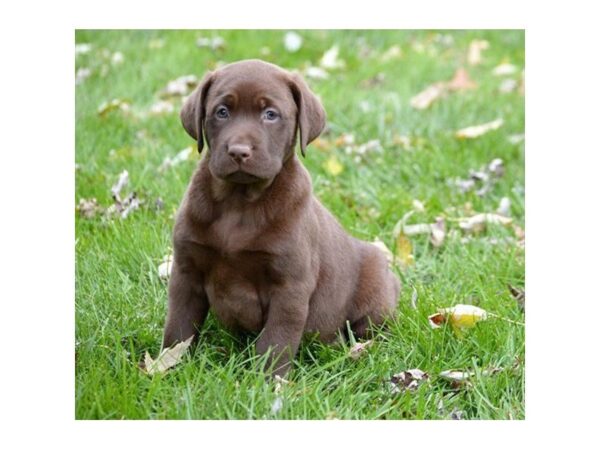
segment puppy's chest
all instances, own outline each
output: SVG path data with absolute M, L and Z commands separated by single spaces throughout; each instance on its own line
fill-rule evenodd
M 278 257 L 268 252 L 257 235 L 256 225 L 251 219 L 241 214 L 229 214 L 214 222 L 203 234 L 201 241 L 203 245 L 199 253 L 197 264 L 203 273 L 204 287 L 213 311 L 221 323 L 230 328 L 258 332 L 263 328 L 269 301 L 268 294 L 269 286 L 277 277 Z

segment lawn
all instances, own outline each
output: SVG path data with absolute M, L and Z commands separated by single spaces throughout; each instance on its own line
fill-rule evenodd
M 525 285 L 524 228 L 524 31 L 297 31 L 302 38 L 300 49 L 286 48 L 283 31 L 76 31 L 76 206 L 76 334 L 75 339 L 76 419 L 524 419 L 525 344 L 524 309 L 513 293 Z M 166 310 L 166 282 L 157 271 L 170 249 L 174 214 L 200 157 L 179 121 L 180 96 L 163 97 L 167 83 L 184 75 L 201 75 L 223 63 L 257 57 L 302 72 L 328 112 L 327 132 L 308 148 L 303 162 L 312 175 L 314 192 L 352 235 L 368 241 L 379 239 L 398 255 L 394 268 L 404 283 L 396 316 L 357 360 L 348 356 L 352 343 L 330 347 L 309 339 L 302 345 L 286 385 L 267 382 L 261 369 L 264 360 L 253 353 L 253 336 L 231 336 L 210 314 L 197 347 L 170 371 L 152 377 L 139 368 L 145 353 L 158 354 Z M 456 304 L 473 304 L 487 310 L 489 318 L 460 334 L 448 324 L 433 330 L 427 316 Z M 432 223 L 442 217 L 446 228 L 443 241 L 433 245 L 428 234 L 403 233 L 402 245 L 398 246 L 394 226 L 412 210 L 405 224 Z M 464 219 L 480 213 L 495 213 L 503 197 L 504 212 L 512 221 L 467 231 Z M 125 169 L 129 180 L 119 195 L 123 201 L 133 191 L 140 203 L 122 218 L 110 190 Z M 414 390 L 389 383 L 393 375 L 418 367 L 429 377 Z M 413 97 L 438 82 L 437 90 L 444 93 L 423 110 L 410 104 Z M 497 121 L 496 128 L 474 138 L 457 138 L 457 130 Z M 452 369 L 471 373 L 467 382 L 451 382 L 439 374 Z M 460 67 L 466 69 L 471 80 L 451 89 L 448 84 Z M 504 170 L 491 173 L 485 168 L 499 157 Z M 189 146 L 194 147 L 188 156 L 164 163 Z M 340 50 L 337 57 L 321 59 L 335 45 Z M 482 40 L 479 59 L 473 50 Z

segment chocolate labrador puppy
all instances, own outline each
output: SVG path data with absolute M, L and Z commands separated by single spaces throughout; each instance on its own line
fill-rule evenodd
M 379 324 L 394 313 L 400 288 L 400 281 L 389 269 L 384 254 L 375 246 L 349 236 L 312 193 L 310 176 L 294 153 L 298 132 L 301 151 L 304 156 L 307 145 L 319 135 L 325 126 L 325 113 L 319 101 L 301 78 L 274 65 L 257 60 L 248 60 L 230 64 L 208 74 L 184 104 L 180 115 L 184 128 L 198 143 L 201 152 L 206 138 L 208 150 L 193 177 L 178 212 L 174 230 L 174 259 L 169 286 L 169 299 L 163 348 L 197 334 L 210 308 L 221 323 L 230 329 L 260 333 L 256 346 L 258 354 L 269 353 L 270 368 L 280 376 L 287 371 L 304 333 L 317 331 L 322 341 L 331 342 L 349 323 L 354 335 L 363 336 L 370 324 Z

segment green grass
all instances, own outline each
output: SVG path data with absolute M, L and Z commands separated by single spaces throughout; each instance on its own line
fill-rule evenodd
M 445 419 L 458 410 L 468 419 L 524 419 L 524 326 L 490 318 L 459 339 L 449 328 L 431 330 L 426 317 L 440 307 L 470 302 L 507 319 L 523 323 L 524 316 L 506 286 L 524 286 L 524 251 L 515 244 L 494 244 L 493 238 L 513 237 L 513 230 L 496 225 L 465 243 L 455 221 L 447 220 L 453 232 L 439 249 L 433 248 L 425 235 L 412 238 L 416 264 L 406 270 L 396 269 L 404 284 L 396 318 L 377 337 L 365 357 L 355 361 L 347 357 L 348 347 L 326 346 L 309 340 L 302 345 L 290 378 L 291 382 L 277 395 L 260 370 L 263 360 L 254 354 L 252 337 L 231 336 L 209 315 L 197 348 L 178 366 L 164 375 L 149 377 L 137 367 L 146 350 L 155 356 L 159 349 L 166 308 L 166 284 L 158 278 L 157 267 L 170 248 L 173 216 L 199 158 L 195 151 L 189 161 L 159 173 L 161 161 L 193 143 L 181 127 L 177 112 L 156 118 L 143 115 L 169 80 L 188 74 L 200 76 L 218 62 L 258 57 L 294 70 L 317 64 L 323 53 L 336 43 L 347 67 L 332 72 L 328 80 L 307 80 L 327 109 L 330 133 L 322 138 L 332 141 L 343 132 L 352 133 L 359 144 L 378 138 L 385 151 L 369 154 L 358 164 L 340 148 L 321 150 L 310 145 L 304 163 L 312 175 L 315 193 L 350 233 L 365 240 L 380 238 L 393 249 L 392 229 L 417 198 L 425 204 L 425 211 L 414 214 L 409 223 L 432 222 L 439 215 L 457 219 L 468 201 L 476 212 L 494 212 L 501 197 L 510 197 L 514 222 L 524 228 L 524 144 L 511 144 L 507 136 L 524 132 L 524 97 L 520 92 L 498 93 L 501 78 L 491 74 L 494 67 L 505 61 L 524 69 L 524 32 L 516 31 L 419 32 L 415 31 L 300 31 L 305 43 L 296 54 L 283 49 L 283 31 L 77 31 L 76 42 L 93 44 L 91 52 L 77 56 L 76 67 L 89 67 L 93 74 L 76 88 L 76 200 L 95 197 L 103 207 L 112 204 L 110 189 L 123 169 L 130 173 L 130 186 L 144 203 L 125 220 L 76 217 L 76 417 L 82 419 L 146 419 L 150 418 L 239 419 L 281 418 L 286 419 Z M 480 66 L 466 66 L 478 89 L 450 95 L 421 112 L 410 107 L 410 98 L 432 83 L 450 79 L 457 68 L 464 65 L 468 46 L 473 39 L 485 39 L 491 43 Z M 463 177 L 498 157 L 505 161 L 506 173 L 483 198 L 449 186 L 448 179 Z M 416 367 L 429 373 L 430 381 L 413 392 L 390 394 L 386 381 L 395 373 Z M 476 375 L 469 386 L 455 390 L 437 375 L 448 368 L 480 371 L 493 365 L 506 370 L 491 376 Z M 472 140 L 457 140 L 452 134 L 458 129 L 500 118 L 506 123 L 499 129 Z M 115 97 L 130 101 L 132 114 L 113 111 L 100 118 L 98 105 Z M 194 45 L 198 36 L 223 36 L 227 47 L 216 52 Z M 342 173 L 335 177 L 323 170 L 323 163 L 333 154 L 345 165 Z M 401 47 L 403 56 L 384 63 L 379 56 L 395 43 Z M 410 135 L 416 144 L 410 151 L 393 142 L 395 135 Z M 361 82 L 384 72 L 384 83 L 368 88 Z M 123 52 L 123 64 L 110 64 L 110 52 Z M 281 411 L 272 414 L 272 404 L 279 394 L 283 400 Z M 161 38 L 163 48 L 149 48 L 150 41 Z M 409 305 L 414 289 L 418 295 L 416 310 Z M 358 107 L 362 101 L 370 102 L 369 112 Z M 159 196 L 165 207 L 154 208 Z M 511 78 L 521 80 L 520 71 Z

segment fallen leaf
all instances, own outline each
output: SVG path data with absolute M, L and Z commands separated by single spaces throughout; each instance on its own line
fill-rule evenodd
M 509 79 L 504 79 L 501 83 L 499 87 L 499 91 L 502 93 L 508 93 L 512 92 L 516 90 L 518 86 L 518 82 L 514 79 L 508 78 Z
M 366 349 L 370 347 L 373 343 L 373 341 L 372 340 L 368 340 L 363 343 L 358 342 L 353 345 L 350 349 L 348 355 L 348 356 L 354 360 L 358 359 L 365 354 L 366 354 Z
M 509 135 L 507 139 L 508 139 L 509 143 L 516 145 L 524 141 L 525 139 L 525 134 L 512 134 L 514 135 Z
M 504 121 L 500 118 L 490 122 L 479 125 L 467 127 L 462 129 L 458 130 L 455 135 L 457 138 L 466 139 L 471 139 L 476 138 L 485 134 L 490 131 L 495 130 L 499 128 L 503 125 Z
M 452 80 L 447 83 L 446 87 L 451 91 L 461 91 L 475 89 L 477 85 L 470 77 L 467 71 L 463 68 L 456 69 L 456 71 Z
M 429 375 L 425 372 L 419 369 L 411 369 L 392 375 L 390 382 L 390 391 L 394 394 L 406 391 L 414 391 L 424 382 L 429 378 Z
M 319 67 L 309 66 L 311 67 L 307 67 L 304 71 L 304 74 L 306 77 L 315 79 L 320 80 L 324 80 L 329 78 L 329 74 L 328 73 L 325 69 Z
M 435 248 L 439 247 L 443 244 L 446 234 L 446 230 L 445 221 L 442 217 L 438 217 L 435 223 L 431 224 L 430 228 L 431 230 L 430 241 Z
M 345 67 L 345 61 L 338 59 L 339 53 L 339 46 L 335 45 L 324 53 L 320 61 L 320 66 L 325 69 L 331 70 L 333 69 L 337 69 Z
M 189 95 L 199 82 L 198 78 L 194 75 L 186 75 L 177 78 L 168 82 L 166 87 L 160 92 L 160 96 L 164 98 L 169 97 L 178 97 Z
M 216 36 L 211 38 L 205 37 L 201 37 L 196 40 L 196 45 L 201 48 L 208 48 L 213 51 L 220 50 L 224 49 L 225 45 L 225 41 L 222 37 Z
M 493 69 L 492 73 L 496 76 L 504 76 L 511 75 L 517 72 L 519 70 L 518 69 L 515 65 L 507 63 L 502 63 Z
M 91 74 L 91 69 L 84 67 L 82 67 L 77 70 L 75 77 L 75 84 L 78 85 L 83 83 Z
M 130 104 L 122 99 L 117 98 L 107 102 L 103 102 L 97 109 L 97 113 L 102 117 L 113 111 L 118 110 L 125 112 L 128 112 L 130 109 Z
M 152 105 L 149 110 L 150 115 L 157 116 L 166 114 L 173 113 L 175 109 L 173 103 L 164 100 L 160 100 Z
M 168 279 L 171 273 L 173 261 L 173 259 L 172 255 L 167 255 L 158 267 L 158 272 L 159 278 L 164 280 Z
M 401 48 L 397 45 L 392 45 L 389 49 L 384 52 L 380 58 L 382 62 L 387 62 L 393 59 L 399 58 L 402 57 L 402 52 Z
M 454 370 L 447 370 L 439 373 L 439 375 L 442 379 L 456 383 L 463 383 L 471 377 L 471 373 L 462 371 Z
M 512 296 L 518 304 L 521 309 L 525 309 L 525 290 L 522 288 L 518 288 L 508 284 L 508 288 Z
M 124 56 L 120 51 L 116 51 L 118 52 L 113 53 L 111 57 L 111 63 L 114 65 L 119 65 L 123 63 L 124 61 Z
M 88 43 L 80 43 L 75 45 L 75 55 L 85 54 L 89 53 L 92 49 L 92 45 Z
M 488 172 L 498 178 L 503 176 L 505 171 L 504 164 L 503 160 L 499 158 L 496 158 L 490 162 L 487 167 Z
M 111 190 L 112 196 L 115 201 L 120 201 L 120 193 L 123 188 L 128 184 L 129 180 L 129 175 L 127 170 L 123 170 L 119 176 L 118 180 L 116 184 L 112 186 Z
M 339 137 L 335 139 L 334 144 L 336 147 L 349 146 L 353 145 L 355 142 L 355 138 L 353 134 L 344 133 L 339 136 Z
M 343 171 L 344 167 L 339 161 L 336 156 L 331 156 L 331 157 L 327 159 L 323 166 L 326 171 L 331 175 L 335 177 L 336 176 L 340 174 Z
M 302 38 L 298 33 L 292 32 L 287 32 L 284 36 L 284 46 L 287 51 L 291 53 L 297 52 L 301 47 L 303 42 Z
M 183 149 L 179 152 L 172 158 L 170 157 L 166 157 L 159 168 L 159 171 L 162 172 L 183 162 L 188 160 L 194 149 L 190 146 Z
M 412 149 L 412 144 L 410 136 L 402 135 L 395 134 L 393 137 L 392 142 L 395 145 L 399 145 L 403 147 L 404 149 L 408 150 Z
M 446 89 L 444 83 L 439 82 L 429 86 L 424 90 L 415 96 L 410 99 L 410 104 L 413 108 L 422 110 L 427 108 L 435 101 L 440 98 L 446 93 Z
M 486 311 L 474 305 L 469 305 L 459 304 L 452 307 L 439 309 L 437 313 L 433 314 L 428 317 L 431 328 L 439 328 L 442 324 L 447 322 L 451 325 L 455 332 L 460 332 L 461 330 L 474 327 L 477 322 L 486 320 L 488 315 Z
M 498 214 L 490 213 L 480 213 L 475 215 L 468 218 L 464 219 L 459 222 L 459 226 L 462 230 L 466 232 L 475 233 L 480 232 L 484 230 L 488 224 L 498 224 L 506 226 L 512 223 L 512 219 L 507 217 L 502 216 Z
M 275 415 L 282 409 L 283 405 L 283 399 L 281 396 L 277 396 L 271 406 L 271 414 Z
M 458 68 L 454 74 L 453 78 L 449 81 L 445 82 L 446 81 L 437 82 L 429 86 L 424 90 L 415 96 L 411 98 L 410 103 L 413 108 L 418 109 L 426 109 L 435 101 L 444 96 L 449 92 L 456 92 L 473 89 L 477 86 L 470 78 L 468 72 L 463 68 Z
M 140 200 L 137 198 L 137 194 L 134 192 L 132 192 L 122 201 L 118 203 L 117 210 L 119 213 L 121 218 L 124 219 L 133 211 L 139 208 L 140 204 Z
M 450 419 L 453 420 L 462 420 L 465 414 L 466 413 L 462 410 L 459 410 L 455 408 L 454 407 L 450 415 Z
M 420 201 L 417 199 L 413 199 L 412 204 L 414 210 L 418 212 L 424 212 L 425 210 L 424 204 Z
M 401 267 L 405 269 L 406 268 L 415 264 L 412 246 L 411 242 L 405 234 L 403 230 L 401 230 L 397 237 L 396 242 L 396 259 Z
M 274 375 L 275 386 L 274 391 L 277 395 L 283 391 L 284 387 L 290 384 L 290 381 L 285 379 L 278 375 Z
M 489 42 L 485 40 L 474 40 L 470 43 L 468 51 L 467 60 L 470 65 L 477 65 L 482 62 L 482 58 L 481 54 L 483 50 L 489 49 Z
M 499 205 L 496 211 L 497 214 L 503 216 L 508 217 L 510 216 L 511 202 L 509 198 L 507 197 L 503 197 L 500 201 Z
M 81 198 L 78 205 L 77 205 L 76 209 L 82 217 L 89 219 L 95 217 L 98 213 L 102 211 L 102 209 L 98 204 L 96 198 L 87 199 Z
M 163 373 L 180 362 L 181 362 L 183 356 L 190 346 L 194 336 L 192 335 L 184 341 L 177 344 L 167 349 L 163 349 L 155 360 L 151 358 L 148 352 L 145 353 L 144 364 L 144 368 L 145 372 L 151 375 L 158 373 Z
M 416 288 L 413 287 L 413 289 L 411 297 L 411 306 L 413 309 L 417 309 L 418 292 L 417 292 Z

